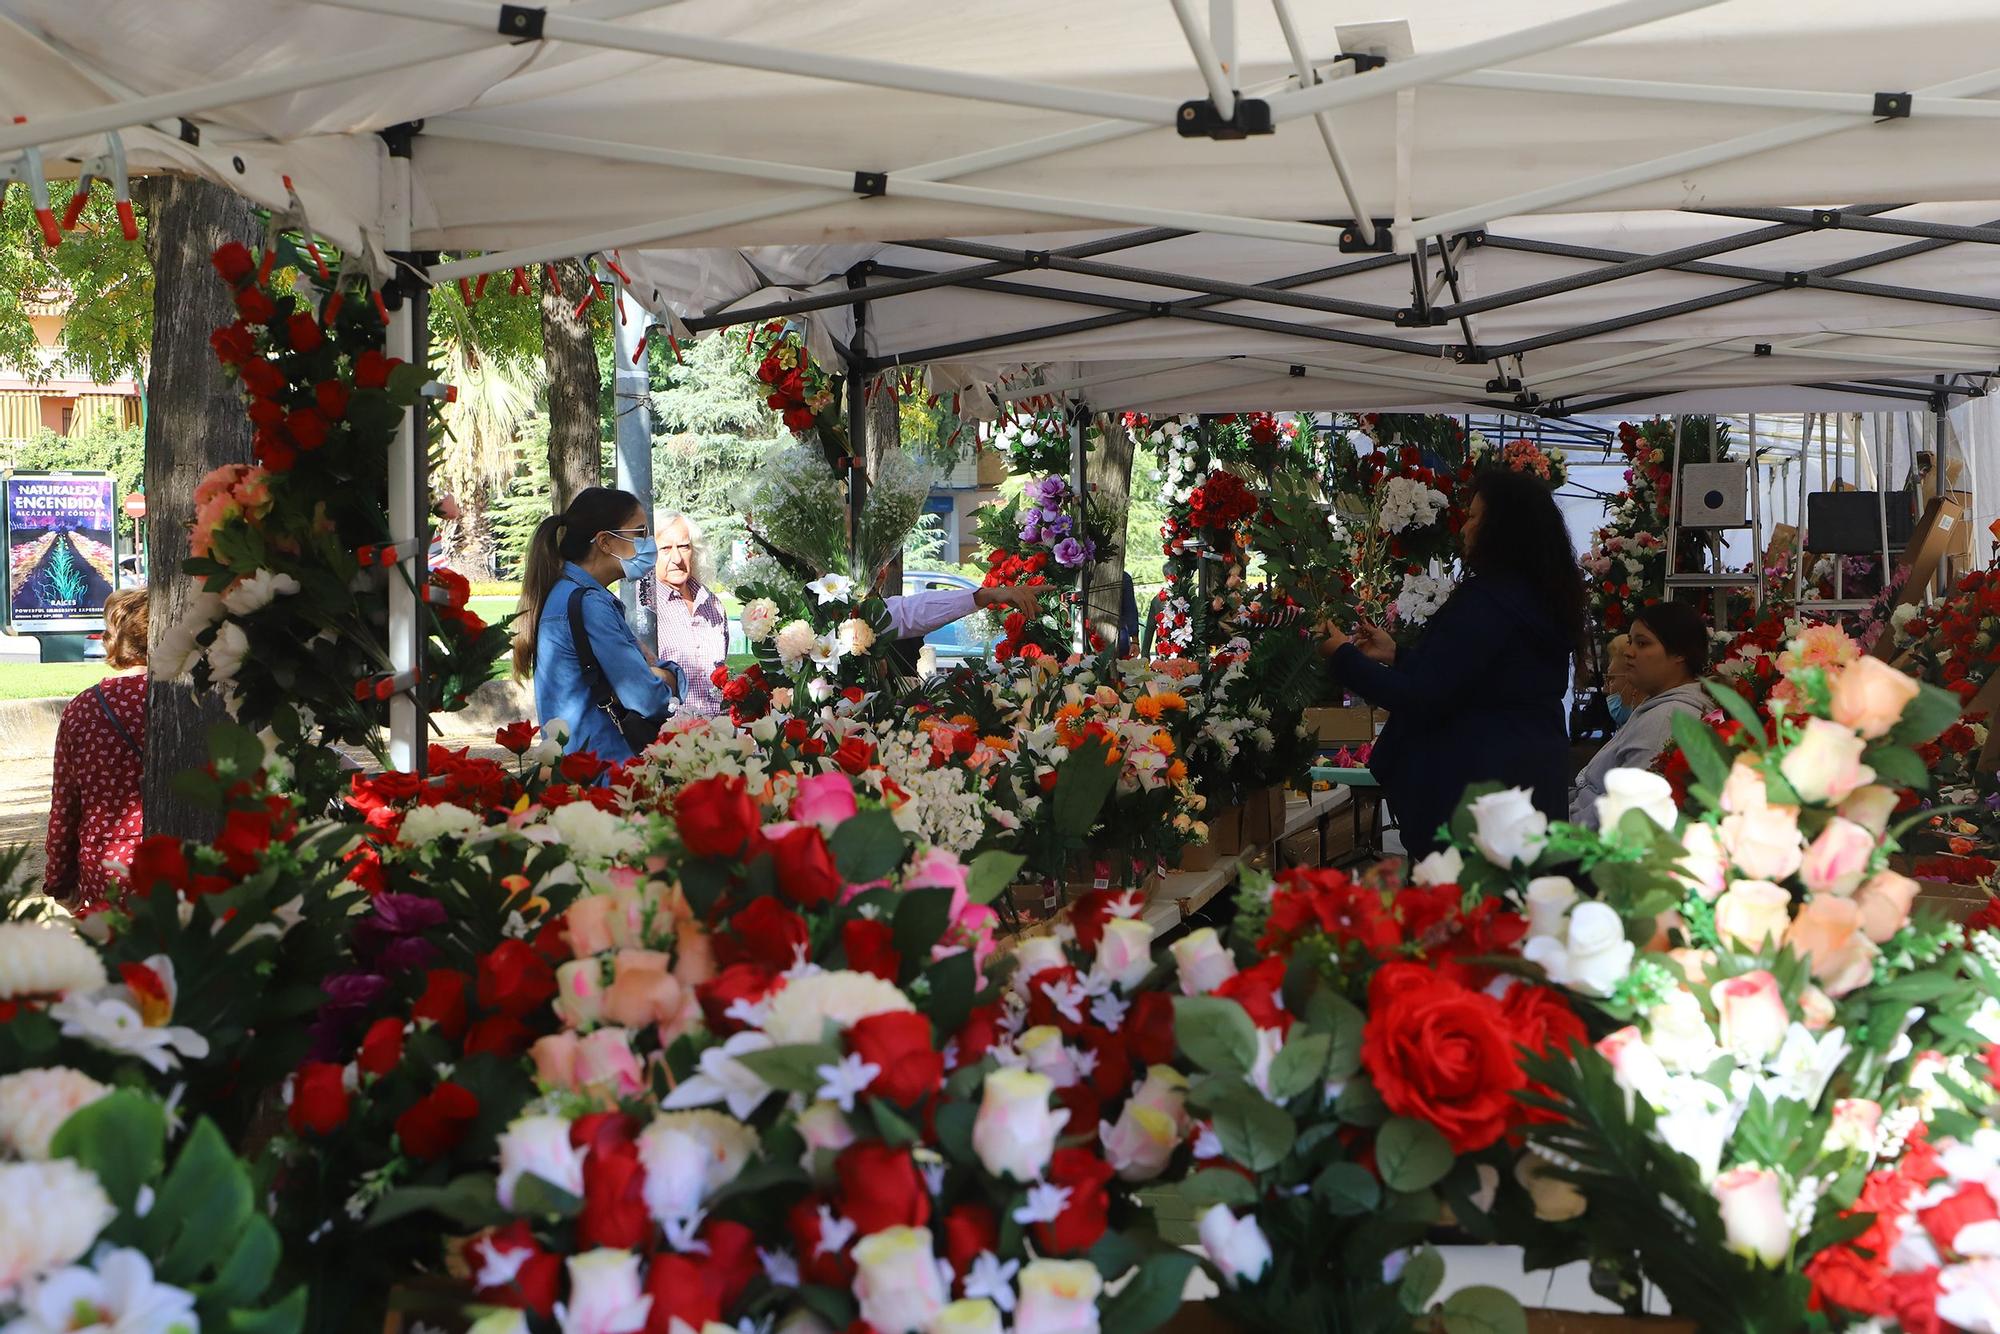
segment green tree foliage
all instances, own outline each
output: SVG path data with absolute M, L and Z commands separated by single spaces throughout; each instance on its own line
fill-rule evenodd
M 767 451 L 789 437 L 765 403 L 758 383 L 743 367 L 740 340 L 723 335 L 683 344 L 678 362 L 669 354 L 654 358 L 656 432 L 653 445 L 654 493 L 657 505 L 693 514 L 703 530 L 711 558 L 719 558 L 743 532 L 742 487 L 750 480 Z
M 139 241 L 124 240 L 108 187 L 98 187 L 73 230 L 53 250 L 43 243 L 25 188 L 8 189 L 0 213 L 0 367 L 37 381 L 60 369 L 104 382 L 142 374 L 152 330 L 153 281 L 145 256 L 143 216 Z M 43 356 L 31 325 L 31 314 L 50 306 L 65 319 L 54 365 Z M 70 201 L 71 184 L 51 183 L 51 203 L 59 217 Z

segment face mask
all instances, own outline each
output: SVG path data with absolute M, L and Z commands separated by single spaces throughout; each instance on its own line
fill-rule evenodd
M 657 563 L 658 549 L 655 539 L 647 535 L 636 538 L 629 538 L 634 547 L 633 554 L 620 560 L 621 568 L 626 578 L 635 580 L 644 578 L 652 573 Z
M 1614 693 L 1606 694 L 1606 706 L 1615 725 L 1622 726 L 1630 714 L 1630 707 L 1621 695 Z

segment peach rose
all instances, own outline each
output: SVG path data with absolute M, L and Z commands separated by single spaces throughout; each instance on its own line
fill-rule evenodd
M 1874 946 L 1861 931 L 1862 910 L 1853 900 L 1831 895 L 1813 895 L 1806 901 L 1784 937 L 1787 946 L 1810 963 L 1813 976 L 1831 998 L 1838 998 L 1866 982 L 1872 974 Z
M 1872 1151 L 1882 1112 L 1882 1107 L 1871 1099 L 1849 1099 L 1836 1100 L 1824 1147 L 1829 1151 L 1844 1149 L 1865 1152 Z
M 1719 1206 L 1725 1230 L 1726 1249 L 1768 1267 L 1780 1264 L 1791 1248 L 1792 1234 L 1782 1183 L 1774 1170 L 1746 1166 L 1721 1174 L 1710 1187 Z
M 1718 1036 L 1721 1044 L 1744 1060 L 1760 1062 L 1778 1049 L 1789 1026 L 1789 1017 L 1775 977 L 1769 971 L 1761 969 L 1719 982 L 1711 990 L 1711 998 L 1719 1013 Z
M 533 1044 L 529 1053 L 534 1062 L 537 1081 L 548 1088 L 568 1091 L 576 1088 L 576 1070 L 580 1041 L 573 1032 L 563 1032 L 542 1037 Z
M 1747 878 L 1771 881 L 1783 880 L 1798 871 L 1803 859 L 1803 844 L 1794 807 L 1766 807 L 1730 815 L 1721 822 L 1717 835 L 1733 866 Z
M 1888 823 L 1899 803 L 1899 794 L 1892 788 L 1878 784 L 1870 784 L 1856 790 L 1840 804 L 1838 813 L 1844 818 L 1861 825 L 1879 838 L 1885 833 Z
M 1806 851 L 1801 868 L 1801 877 L 1809 891 L 1843 896 L 1852 894 L 1866 876 L 1877 846 L 1875 835 L 1855 822 L 1837 816 L 1830 821 Z
M 614 980 L 604 994 L 603 1015 L 612 1023 L 635 1029 L 651 1024 L 660 1026 L 662 1044 L 669 1043 L 693 1024 L 691 1012 L 698 1013 L 687 988 L 668 972 L 669 960 L 664 953 L 641 950 L 621 950 L 615 957 Z
M 705 927 L 697 921 L 685 920 L 676 925 L 676 958 L 672 973 L 683 987 L 692 989 L 711 979 L 716 974 L 716 962 L 711 939 Z
M 1915 898 L 1921 889 L 1916 881 L 1892 871 L 1883 870 L 1871 877 L 1856 894 L 1855 899 L 1861 914 L 1861 929 L 1870 941 L 1879 944 L 1886 942 L 1907 922 Z
M 580 1029 L 600 1021 L 603 1017 L 604 989 L 600 960 L 594 957 L 569 961 L 556 970 L 558 990 L 554 1003 L 557 1014 L 567 1028 Z
M 1797 741 L 1786 751 L 1778 767 L 1803 801 L 1816 804 L 1840 802 L 1874 780 L 1874 770 L 1861 762 L 1867 743 L 1850 728 L 1821 718 L 1808 718 Z
M 1685 888 L 1699 895 L 1704 901 L 1712 902 L 1726 889 L 1728 859 L 1714 826 L 1703 822 L 1689 822 L 1681 837 L 1683 852 L 1677 863 L 1676 877 Z
M 1688 984 L 1695 987 L 1707 981 L 1707 970 L 1715 961 L 1714 951 L 1684 947 L 1668 951 L 1668 957 L 1679 966 Z
M 631 1097 L 644 1089 L 645 1080 L 638 1058 L 632 1050 L 629 1031 L 616 1027 L 602 1027 L 579 1040 L 576 1065 L 576 1081 L 579 1087 L 603 1089 L 620 1098 Z
M 1768 804 L 1767 787 L 1758 763 L 1748 756 L 1739 756 L 1735 759 L 1720 796 L 1721 809 L 1728 814 L 1743 814 L 1764 809 Z
M 1801 1021 L 1809 1031 L 1819 1032 L 1829 1028 L 1837 1014 L 1832 1001 L 1820 987 L 1809 984 L 1802 988 L 1798 1000 Z
M 1894 729 L 1905 708 L 1919 694 L 1919 684 L 1916 680 L 1876 657 L 1861 657 L 1843 669 L 1832 679 L 1830 694 L 1831 713 L 1835 722 L 1869 739 L 1880 739 Z
M 1718 937 L 1734 948 L 1753 953 L 1782 938 L 1789 923 L 1791 900 L 1789 892 L 1781 886 L 1765 880 L 1737 880 L 1714 904 L 1714 924 Z

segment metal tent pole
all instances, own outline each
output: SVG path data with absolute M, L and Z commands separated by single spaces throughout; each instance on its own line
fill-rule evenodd
M 1088 503 L 1088 485 L 1086 470 L 1085 434 L 1090 417 L 1090 408 L 1079 400 L 1072 406 L 1070 424 L 1071 484 L 1074 497 L 1074 517 L 1072 535 L 1084 541 L 1085 519 Z M 1078 609 L 1073 639 L 1076 653 L 1084 654 L 1090 651 L 1091 583 L 1090 576 L 1093 562 L 1086 560 L 1078 568 L 1076 589 L 1078 601 Z
M 428 585 L 427 442 L 423 440 L 425 401 L 421 398 L 404 413 L 389 447 L 387 470 L 389 535 L 404 553 L 396 575 L 388 579 L 390 672 L 401 688 L 389 700 L 389 758 L 398 771 L 422 774 L 427 750 L 422 656 L 426 610 L 421 599 Z M 415 272 L 399 271 L 383 299 L 391 312 L 386 338 L 386 355 L 417 365 L 425 353 L 426 303 L 422 273 L 411 250 L 412 210 L 411 137 L 407 130 L 383 136 L 387 147 L 381 162 L 385 249 Z
M 861 567 L 861 515 L 865 505 L 868 482 L 867 461 L 868 429 L 867 385 L 868 381 L 866 340 L 869 303 L 863 298 L 854 304 L 854 332 L 848 355 L 846 395 L 849 422 L 848 489 L 849 556 L 852 576 L 858 581 L 868 577 Z M 859 287 L 865 281 L 858 274 L 849 276 L 850 284 Z
M 615 486 L 638 497 L 647 509 L 649 527 L 655 499 L 652 470 L 652 419 L 648 367 L 645 355 L 648 316 L 627 291 L 624 283 L 614 272 L 614 402 Z M 619 593 L 637 638 L 650 652 L 657 643 L 656 612 L 650 600 L 641 597 L 640 580 L 620 580 Z

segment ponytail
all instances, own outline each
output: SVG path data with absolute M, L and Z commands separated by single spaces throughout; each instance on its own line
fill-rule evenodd
M 536 660 L 538 624 L 547 598 L 561 579 L 565 563 L 583 559 L 600 532 L 621 527 L 634 511 L 643 509 L 637 497 L 626 491 L 602 487 L 588 487 L 577 494 L 566 511 L 547 517 L 537 526 L 530 541 L 524 565 L 522 591 L 515 623 L 513 667 L 516 680 L 532 676 Z

